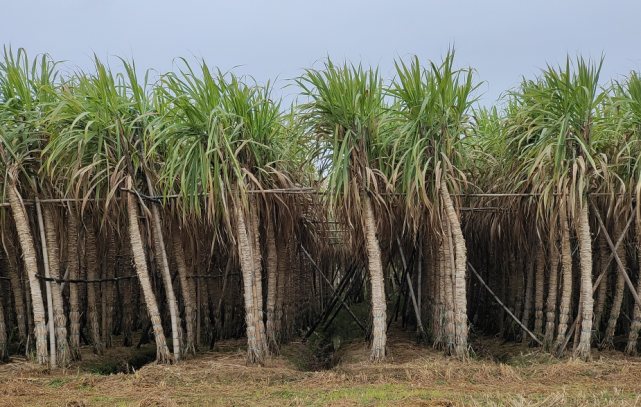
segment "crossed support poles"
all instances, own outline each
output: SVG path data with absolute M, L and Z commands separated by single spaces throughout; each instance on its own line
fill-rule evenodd
M 613 242 L 605 226 L 597 208 L 592 199 L 589 199 L 590 205 L 597 220 L 601 231 L 603 234 L 610 249 L 611 253 L 602 272 L 594 283 L 592 289 L 592 295 L 597 290 L 605 275 L 610 262 L 614 259 L 617 264 L 619 271 L 623 276 L 636 304 L 641 308 L 641 300 L 637 294 L 636 290 L 620 259 L 617 254 L 617 249 L 624 239 L 629 228 L 636 216 L 636 211 L 633 207 L 631 215 L 623 231 L 615 244 Z M 569 332 L 564 341 L 559 347 L 555 355 L 557 357 L 561 357 L 576 328 L 579 318 L 576 318 L 571 326 Z
M 615 244 L 612 240 L 604 224 L 598 209 L 590 197 L 589 200 L 590 206 L 598 222 L 599 228 L 605 239 L 611 251 L 610 255 L 606 261 L 606 265 L 601 273 L 594 282 L 592 288 L 592 295 L 594 294 L 603 280 L 607 272 L 608 267 L 612 260 L 616 262 L 618 270 L 622 274 L 627 285 L 634 299 L 637 306 L 641 309 L 641 300 L 638 295 L 634 286 L 617 253 L 617 249 L 622 243 L 632 223 L 636 217 L 636 210 L 633 208 L 623 231 Z M 542 342 L 531 332 L 515 317 L 492 291 L 487 285 L 476 271 L 472 265 L 468 261 L 468 266 L 483 285 L 493 296 L 500 305 L 507 310 L 509 315 L 531 336 L 533 340 L 542 345 Z M 563 342 L 558 348 L 555 355 L 557 357 L 561 357 L 576 330 L 577 323 L 581 318 L 575 318 Z M 415 298 L 411 283 L 411 279 L 407 273 L 408 269 L 405 257 L 399 242 L 404 269 L 404 274 L 410 289 L 410 296 L 415 310 L 418 316 L 418 305 Z M 304 252 L 310 259 L 314 265 L 318 268 L 304 248 Z M 418 328 L 422 335 L 425 335 L 424 329 Z M 350 312 L 355 320 L 359 322 L 357 318 Z M 343 303 L 346 309 L 350 311 L 348 307 Z M 400 278 L 402 283 L 404 278 Z
M 354 320 L 362 330 L 366 331 L 366 329 L 362 323 L 351 310 L 342 297 L 339 292 L 337 293 L 332 284 L 322 271 L 302 244 L 299 245 L 312 264 L 324 279 L 331 291 L 333 296 L 339 300 L 341 304 L 347 311 Z M 310 332 L 307 337 L 312 334 Z
M 590 205 L 598 222 L 600 230 L 603 234 L 610 249 L 611 253 L 606 262 L 606 266 L 603 271 L 598 277 L 593 284 L 592 293 L 596 292 L 606 273 L 610 262 L 614 259 L 617 264 L 619 271 L 623 276 L 636 304 L 641 308 L 641 300 L 637 294 L 636 290 L 620 259 L 617 254 L 617 249 L 623 241 L 629 228 L 636 217 L 636 210 L 633 208 L 631 215 L 623 231 L 615 244 L 610 237 L 594 202 L 590 199 Z M 528 330 L 523 325 L 507 308 L 485 283 L 481 277 L 476 271 L 472 265 L 468 261 L 468 266 L 488 291 L 493 295 L 495 299 L 508 313 L 517 323 L 523 327 L 526 331 L 537 343 L 542 344 L 535 335 Z M 559 347 L 555 355 L 557 357 L 561 357 L 571 338 L 576 330 L 576 326 L 580 318 L 575 318 L 564 341 Z

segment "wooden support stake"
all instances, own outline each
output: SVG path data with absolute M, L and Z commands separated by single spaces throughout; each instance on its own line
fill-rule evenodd
M 57 366 L 56 355 L 56 342 L 55 333 L 54 316 L 52 294 L 50 281 L 45 280 L 49 323 L 50 349 L 50 366 L 53 370 Z M 46 242 L 46 238 L 40 202 L 38 198 L 36 197 L 35 201 L 42 248 L 45 273 L 46 278 L 50 278 L 50 274 L 48 254 Z

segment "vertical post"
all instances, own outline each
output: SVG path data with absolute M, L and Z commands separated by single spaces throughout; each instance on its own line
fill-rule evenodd
M 46 292 L 49 323 L 50 349 L 50 366 L 52 369 L 56 367 L 56 344 L 52 295 L 50 281 L 45 281 Z M 50 278 L 49 262 L 47 249 L 45 232 L 40 202 L 38 197 L 35 198 L 39 229 L 41 240 L 45 273 L 45 278 Z

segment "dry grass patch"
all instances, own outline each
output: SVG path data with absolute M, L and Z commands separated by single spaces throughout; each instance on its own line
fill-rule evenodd
M 299 366 L 291 359 L 311 357 L 298 342 L 283 348 L 280 356 L 269 359 L 264 367 L 246 367 L 245 354 L 238 342 L 228 341 L 217 345 L 216 351 L 205 352 L 176 366 L 148 365 L 136 370 L 135 374 L 120 373 L 107 375 L 92 373 L 89 369 L 102 358 L 88 356 L 82 362 L 67 369 L 51 371 L 33 365 L 20 358 L 0 367 L 0 404 L 22 406 L 169 406 L 184 405 L 293 406 L 407 405 L 440 406 L 469 405 L 473 406 L 638 405 L 641 392 L 641 359 L 625 358 L 617 353 L 595 353 L 595 361 L 588 363 L 567 359 L 559 361 L 533 349 L 517 346 L 505 363 L 496 362 L 489 356 L 460 361 L 445 357 L 430 348 L 417 345 L 405 335 L 396 332 L 392 337 L 389 357 L 384 363 L 373 364 L 368 361 L 368 344 L 360 340 L 337 351 L 338 365 L 328 371 L 306 371 L 306 366 Z M 120 352 L 128 357 L 135 356 L 136 350 L 116 350 L 107 352 Z

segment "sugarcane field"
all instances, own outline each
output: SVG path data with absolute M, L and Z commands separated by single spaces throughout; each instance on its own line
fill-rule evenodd
M 483 79 L 473 68 L 458 64 L 454 46 L 428 60 L 413 55 L 397 56 L 390 72 L 360 61 L 323 57 L 286 82 L 296 98 L 286 102 L 271 82 L 220 69 L 199 57 L 176 58 L 173 70 L 160 74 L 138 70 L 132 58 L 92 58 L 92 69 L 81 69 L 52 57 L 5 45 L 0 63 L 0 406 L 334 405 L 521 406 L 641 405 L 639 338 L 641 321 L 641 72 L 621 72 L 618 78 L 603 78 L 602 67 L 606 58 L 572 54 L 524 76 L 492 105 L 478 105 Z

